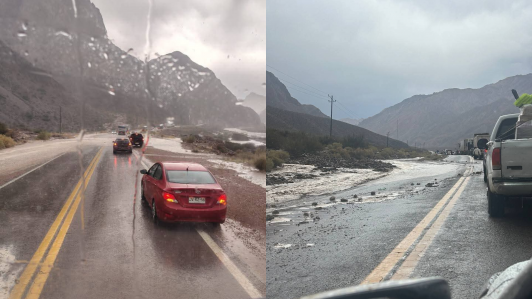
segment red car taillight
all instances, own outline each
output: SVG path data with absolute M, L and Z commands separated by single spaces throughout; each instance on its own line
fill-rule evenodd
M 500 170 L 501 168 L 501 148 L 494 148 L 492 152 L 492 169 L 495 170 Z
M 163 192 L 163 199 L 168 202 L 178 203 L 178 202 L 173 194 L 167 192 Z
M 217 201 L 217 204 L 224 205 L 225 205 L 228 203 L 226 202 L 227 200 L 226 194 L 222 194 L 222 196 L 221 194 Z

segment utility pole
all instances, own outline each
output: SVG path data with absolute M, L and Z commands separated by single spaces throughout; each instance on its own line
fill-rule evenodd
M 60 120 L 59 118 L 60 126 L 60 133 L 62 133 L 62 108 L 60 105 Z
M 332 139 L 332 128 L 333 120 L 332 116 L 333 110 L 333 103 L 337 101 L 333 99 L 333 95 L 329 95 L 327 96 L 331 99 L 329 100 L 328 100 L 331 104 L 331 111 L 330 128 L 330 136 Z
M 387 146 L 385 147 L 388 147 L 388 141 L 390 132 L 388 130 L 387 137 Z

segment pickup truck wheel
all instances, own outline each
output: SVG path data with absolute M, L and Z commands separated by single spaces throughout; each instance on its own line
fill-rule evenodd
M 491 218 L 492 217 L 503 217 L 505 213 L 505 202 L 504 197 L 493 193 L 488 189 L 487 193 L 488 201 L 488 212 Z

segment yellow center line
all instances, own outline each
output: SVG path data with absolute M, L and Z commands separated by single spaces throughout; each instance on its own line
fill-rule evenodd
M 83 178 L 78 181 L 78 182 L 60 212 L 51 226 L 37 250 L 25 268 L 19 280 L 19 283 L 14 286 L 10 294 L 9 299 L 20 299 L 23 295 L 44 255 L 64 218 L 81 186 Z M 101 155 L 103 148 L 101 148 L 91 162 L 84 174 L 85 177 L 95 165 Z
M 426 250 L 432 242 L 436 234 L 442 226 L 460 196 L 464 190 L 470 178 L 469 176 L 447 205 L 427 232 L 406 259 L 397 271 L 392 277 L 391 280 L 407 279 L 411 274 L 417 265 L 420 259 L 423 255 Z
M 75 201 L 57 235 L 48 253 L 44 262 L 36 276 L 33 283 L 30 288 L 26 299 L 38 299 L 53 267 L 55 261 L 60 250 L 73 219 L 82 198 L 82 194 L 78 193 Z M 85 180 L 85 184 L 83 190 L 84 191 L 88 184 L 93 174 L 96 167 L 93 167 Z
M 430 224 L 452 195 L 464 181 L 464 177 L 461 177 L 458 181 L 444 196 L 436 205 L 397 246 L 389 254 L 362 282 L 361 284 L 368 284 L 382 282 L 394 267 L 404 256 L 408 250 Z

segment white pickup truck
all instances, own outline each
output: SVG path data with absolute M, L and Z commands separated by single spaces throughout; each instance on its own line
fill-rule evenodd
M 510 199 L 514 199 L 522 205 L 527 197 L 532 197 L 532 121 L 522 121 L 518 122 L 520 114 L 501 115 L 498 120 L 494 128 L 488 143 L 488 149 L 487 156 L 485 160 L 485 172 L 487 177 L 488 189 L 487 193 L 488 201 L 488 212 L 491 217 L 502 217 L 505 213 L 505 208 Z

